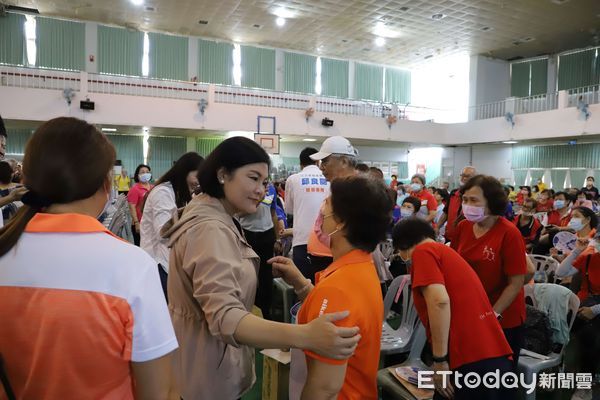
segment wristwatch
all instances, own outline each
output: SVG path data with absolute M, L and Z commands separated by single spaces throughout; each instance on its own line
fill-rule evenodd
M 440 363 L 449 361 L 448 360 L 448 354 L 445 355 L 441 357 L 438 357 L 432 356 L 432 358 L 435 363 Z
M 496 317 L 498 321 L 501 321 L 503 318 L 502 314 L 498 313 L 494 311 Z

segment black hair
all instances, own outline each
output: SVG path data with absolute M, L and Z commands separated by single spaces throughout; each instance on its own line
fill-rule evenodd
M 555 198 L 561 195 L 565 197 L 566 200 L 572 203 L 574 200 L 573 196 L 569 193 L 565 191 L 560 191 L 555 193 L 554 198 Z
M 589 180 L 593 180 L 591 181 L 595 182 L 595 178 L 592 176 L 588 176 L 587 178 L 586 176 L 586 181 Z
M 255 142 L 247 138 L 238 136 L 227 139 L 220 143 L 206 158 L 200 167 L 198 175 L 199 183 L 204 193 L 216 198 L 223 198 L 225 195 L 222 184 L 220 183 L 217 174 L 222 167 L 228 174 L 232 174 L 235 170 L 248 164 L 261 163 L 266 163 L 270 168 L 270 160 L 269 156 L 263 148 Z
M 139 181 L 139 173 L 140 169 L 145 167 L 146 168 L 150 171 L 151 171 L 151 167 L 145 164 L 139 164 L 136 168 L 134 174 L 134 180 L 137 184 Z
M 532 191 L 530 186 L 520 186 L 520 190 L 524 190 L 523 189 L 527 190 L 529 196 L 531 196 Z
M 590 220 L 590 227 L 591 229 L 595 229 L 598 225 L 598 218 L 591 208 L 580 206 L 572 209 L 572 211 L 579 211 L 585 218 L 589 218 Z
M 5 125 L 3 120 L 1 116 L 0 117 L 0 136 L 4 136 L 6 138 L 8 137 Z
M 538 185 L 534 185 L 532 188 L 532 191 L 535 192 L 539 192 L 539 187 Z
M 492 215 L 500 216 L 504 216 L 508 203 L 508 198 L 501 183 L 495 177 L 484 175 L 476 175 L 468 180 L 461 189 L 461 195 L 464 195 L 464 193 L 474 187 L 480 187 L 487 202 L 487 206 Z
M 369 171 L 369 167 L 367 164 L 361 163 L 357 163 L 355 167 L 356 170 L 361 172 L 366 173 Z
M 415 210 L 414 212 L 415 214 L 418 212 L 419 212 L 421 205 L 421 200 L 413 196 L 407 196 L 402 202 L 402 206 L 404 203 L 408 203 L 412 204 Z
M 187 177 L 190 172 L 195 171 L 197 172 L 204 158 L 195 152 L 188 152 L 181 156 L 174 164 L 156 183 L 156 185 L 166 182 L 170 182 L 174 189 L 176 204 L 178 208 L 184 207 L 191 199 L 191 194 L 187 182 Z
M 536 200 L 532 198 L 528 198 L 523 201 L 523 206 L 526 203 L 531 204 L 531 208 L 534 210 L 535 210 L 538 204 Z
M 438 188 L 433 192 L 438 194 L 440 194 L 439 195 L 446 204 L 448 202 L 450 198 L 450 194 L 449 193 L 446 189 L 442 188 Z
M 11 183 L 13 174 L 14 171 L 9 163 L 5 161 L 0 161 L 0 183 L 4 184 L 8 184 Z
M 395 250 L 407 250 L 418 244 L 427 238 L 435 240 L 435 233 L 431 224 L 420 218 L 407 218 L 399 221 L 393 228 L 392 235 L 393 246 Z
M 375 178 L 376 177 L 382 179 L 384 179 L 384 175 L 382 170 L 376 167 L 369 167 L 368 172 L 371 176 Z
M 395 178 L 397 179 L 397 175 L 393 174 L 391 176 L 392 179 Z
M 318 150 L 314 148 L 310 147 L 306 147 L 301 151 L 299 156 L 300 164 L 300 165 L 304 166 L 315 165 L 316 161 L 312 160 L 309 156 L 318 152 Z
M 369 252 L 373 252 L 378 244 L 385 239 L 387 230 L 392 220 L 393 203 L 386 186 L 382 181 L 358 175 L 333 180 L 331 184 L 331 203 L 334 215 L 344 223 L 345 236 L 349 243 L 359 249 Z M 362 205 L 357 208 L 357 204 Z

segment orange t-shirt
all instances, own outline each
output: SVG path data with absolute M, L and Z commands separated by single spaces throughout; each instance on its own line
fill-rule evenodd
M 316 275 L 316 285 L 304 302 L 298 316 L 298 322 L 302 324 L 307 323 L 326 313 L 348 310 L 350 314 L 347 318 L 336 323 L 340 326 L 358 326 L 362 337 L 352 357 L 346 360 L 337 360 L 326 358 L 309 351 L 305 351 L 306 355 L 311 358 L 327 364 L 340 365 L 348 363 L 344 383 L 338 395 L 337 399 L 377 399 L 377 378 L 383 318 L 383 300 L 378 276 L 370 254 L 361 250 L 353 250 L 332 263 L 329 267 Z

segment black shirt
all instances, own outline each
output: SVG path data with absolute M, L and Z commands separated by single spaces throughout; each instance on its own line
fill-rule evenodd
M 583 192 L 587 195 L 589 195 L 591 196 L 591 200 L 597 200 L 599 196 L 599 189 L 594 186 L 593 186 L 590 188 L 584 187 L 580 190 Z

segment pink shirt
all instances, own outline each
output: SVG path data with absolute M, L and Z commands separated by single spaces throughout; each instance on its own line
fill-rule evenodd
M 142 215 L 142 209 L 141 209 L 143 202 L 145 196 L 150 189 L 152 189 L 152 184 L 148 189 L 137 182 L 130 190 L 127 195 L 127 199 L 129 203 L 134 205 L 136 209 L 136 213 L 138 221 L 141 221 Z

